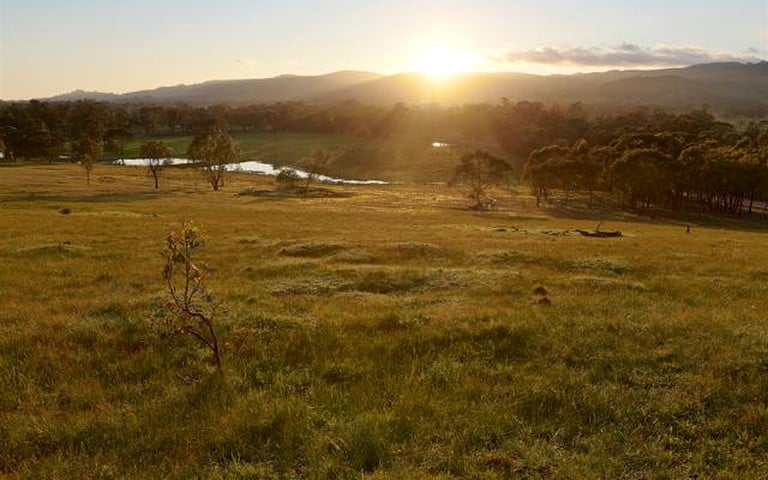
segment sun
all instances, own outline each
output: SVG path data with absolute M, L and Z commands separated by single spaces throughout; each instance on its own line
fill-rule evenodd
M 422 51 L 413 65 L 413 70 L 422 73 L 426 74 L 438 79 L 455 74 L 471 71 L 478 62 L 478 56 L 467 51 L 445 47 L 432 47 Z

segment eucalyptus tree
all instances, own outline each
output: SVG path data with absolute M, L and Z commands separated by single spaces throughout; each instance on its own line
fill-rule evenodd
M 665 201 L 669 202 L 670 196 L 673 192 L 675 166 L 675 161 L 660 151 L 652 148 L 640 148 L 626 151 L 622 157 L 611 165 L 610 173 L 612 186 L 622 192 L 622 200 L 628 200 L 633 205 L 639 202 L 642 208 L 648 208 L 655 204 L 657 205 Z
M 88 135 L 83 135 L 74 142 L 73 141 L 71 149 L 73 158 L 80 162 L 84 169 L 86 174 L 87 183 L 90 184 L 90 175 L 97 158 L 101 151 L 101 145 L 99 141 L 93 137 Z
M 125 144 L 134 137 L 129 126 L 121 126 L 107 130 L 104 136 L 104 148 L 105 152 L 114 155 L 119 159 L 123 159 L 124 156 Z
M 536 198 L 536 205 L 540 206 L 542 199 L 547 200 L 551 189 L 556 188 L 560 182 L 558 167 L 568 156 L 570 151 L 567 147 L 556 145 L 551 145 L 537 149 L 530 153 L 528 160 L 524 166 L 523 178 L 530 183 Z
M 224 179 L 227 164 L 235 163 L 238 159 L 239 151 L 238 145 L 228 132 L 225 126 L 216 124 L 207 132 L 194 138 L 188 150 L 188 155 L 202 166 L 204 175 L 214 191 L 218 191 L 224 184 Z
M 158 181 L 161 170 L 166 165 L 169 158 L 174 154 L 174 150 L 162 141 L 150 141 L 141 145 L 139 154 L 147 160 L 147 167 L 154 180 L 154 188 L 158 190 L 159 186 Z
M 313 181 L 317 181 L 318 177 L 326 172 L 331 161 L 332 157 L 331 153 L 326 150 L 320 149 L 313 152 L 313 153 L 305 164 L 304 168 L 307 174 L 305 184 L 305 188 L 308 188 Z
M 460 163 L 456 168 L 451 183 L 464 185 L 468 189 L 467 196 L 474 201 L 474 208 L 481 210 L 488 209 L 491 199 L 488 194 L 489 190 L 495 185 L 499 185 L 506 182 L 512 170 L 509 164 L 503 160 L 492 156 L 489 152 L 479 150 L 462 155 Z

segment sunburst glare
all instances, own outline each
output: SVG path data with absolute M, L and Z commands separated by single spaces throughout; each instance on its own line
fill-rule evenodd
M 432 47 L 423 50 L 414 63 L 412 69 L 439 79 L 450 75 L 472 71 L 479 61 L 479 57 L 477 55 L 467 51 L 446 47 Z

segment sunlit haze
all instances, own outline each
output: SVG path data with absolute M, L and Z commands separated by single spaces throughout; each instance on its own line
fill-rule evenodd
M 78 89 L 109 92 L 122 92 L 216 79 L 261 78 L 284 74 L 315 75 L 341 70 L 356 70 L 390 74 L 407 71 L 418 71 L 439 79 L 465 71 L 518 71 L 543 74 L 601 70 L 670 67 L 719 61 L 755 61 L 768 57 L 768 3 L 764 0 L 683 0 L 671 3 L 654 0 L 621 2 L 597 0 L 576 3 L 559 0 L 519 1 L 421 1 L 389 0 L 374 2 L 343 0 L 320 2 L 293 0 L 278 2 L 234 0 L 204 2 L 135 0 L 130 2 L 86 0 L 2 0 L 0 14 L 0 98 L 7 100 L 49 96 Z
M 418 57 L 412 68 L 413 71 L 424 73 L 438 79 L 441 79 L 452 74 L 467 72 L 472 71 L 480 62 L 480 57 L 476 54 L 447 47 L 431 47 L 423 51 Z

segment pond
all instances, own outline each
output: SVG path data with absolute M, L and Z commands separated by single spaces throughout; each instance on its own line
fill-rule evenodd
M 291 169 L 291 167 L 276 167 L 271 164 L 258 161 L 248 161 L 244 162 L 229 164 L 225 166 L 228 171 L 232 171 L 265 175 L 272 176 L 276 176 L 283 170 Z M 354 184 L 357 185 L 382 185 L 388 183 L 380 180 L 361 180 L 345 179 L 323 175 L 318 175 L 315 181 L 326 183 Z M 296 174 L 297 177 L 306 179 L 309 175 L 309 173 L 300 169 L 292 168 Z
M 149 165 L 150 159 L 144 158 L 134 158 L 130 159 L 120 159 L 115 161 L 114 164 L 128 166 L 143 166 L 145 167 Z M 193 161 L 189 159 L 181 158 L 167 158 L 162 161 L 163 165 L 171 166 L 178 165 L 185 165 L 193 163 Z
M 291 167 L 277 167 L 272 164 L 253 160 L 243 162 L 227 164 L 225 164 L 226 171 L 256 174 L 271 176 L 276 176 L 282 171 Z M 316 181 L 326 183 L 358 185 L 384 185 L 389 182 L 379 180 L 365 180 L 345 179 L 323 175 L 318 175 Z M 132 159 L 124 159 L 113 162 L 114 164 L 128 166 L 148 166 L 151 159 L 141 158 L 136 158 Z M 163 164 L 168 166 L 181 165 L 186 165 L 194 163 L 192 160 L 183 158 L 169 158 L 163 160 Z M 309 174 L 305 171 L 293 168 L 299 178 L 307 178 Z

